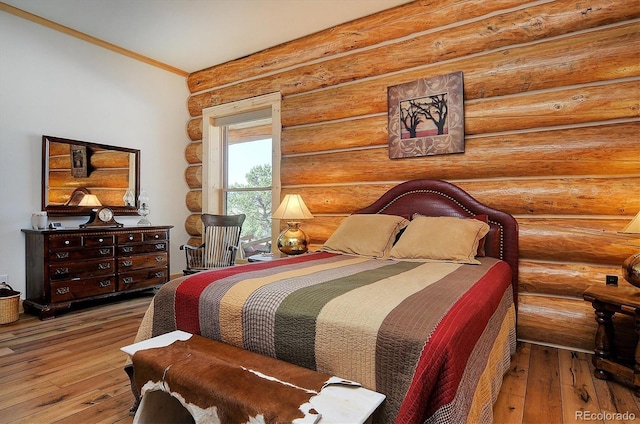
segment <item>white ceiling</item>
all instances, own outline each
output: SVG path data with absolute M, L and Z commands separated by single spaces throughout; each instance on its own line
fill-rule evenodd
M 5 3 L 30 13 L 190 73 L 254 53 L 261 50 L 408 2 L 413 0 L 1 0 Z

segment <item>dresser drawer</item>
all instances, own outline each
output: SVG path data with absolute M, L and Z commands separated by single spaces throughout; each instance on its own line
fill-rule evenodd
M 85 247 L 108 246 L 114 245 L 114 235 L 92 235 L 90 236 L 84 236 L 83 244 Z
M 143 233 L 143 240 L 145 241 L 166 240 L 167 240 L 168 236 L 168 232 L 166 231 L 157 231 L 153 232 Z
M 114 257 L 114 253 L 115 249 L 113 245 L 105 247 L 70 250 L 58 250 L 49 253 L 49 259 L 54 262 L 67 261 L 73 261 L 90 259 L 101 258 L 109 258 Z
M 69 235 L 70 236 L 54 237 L 49 238 L 49 250 L 64 248 L 72 248 L 72 247 L 76 248 L 82 246 L 82 236 L 78 235 L 79 236 Z
M 136 243 L 144 241 L 143 240 L 143 234 L 139 232 L 135 233 L 131 232 L 131 233 L 120 234 L 117 236 L 117 240 L 118 244 L 132 243 Z
M 88 297 L 101 294 L 112 293 L 116 291 L 116 276 L 108 276 L 102 277 L 73 280 L 68 280 L 53 282 L 51 284 L 51 302 L 61 302 Z
M 71 279 L 78 278 L 84 278 L 98 276 L 107 276 L 116 273 L 115 261 L 114 257 L 109 259 L 97 260 L 70 263 L 63 263 L 51 264 L 49 267 L 49 275 L 51 280 Z
M 135 269 L 156 268 L 166 266 L 168 261 L 168 255 L 165 251 L 161 253 L 140 255 L 128 257 L 122 257 L 118 259 L 118 272 L 120 273 Z
M 126 256 L 140 254 L 145 253 L 160 252 L 167 251 L 168 243 L 165 241 L 160 241 L 156 243 L 150 243 L 130 245 L 118 246 L 117 251 L 118 256 Z
M 135 271 L 124 273 L 119 273 L 118 284 L 118 290 L 123 291 L 132 290 L 140 288 L 149 287 L 165 283 L 168 277 L 168 269 L 166 268 L 151 269 L 147 270 Z

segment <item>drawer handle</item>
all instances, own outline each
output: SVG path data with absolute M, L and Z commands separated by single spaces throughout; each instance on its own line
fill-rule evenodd
M 127 253 L 131 253 L 133 251 L 133 247 L 128 246 L 130 247 L 125 247 L 123 248 L 123 252 Z
M 122 281 L 123 281 L 124 284 L 129 284 L 133 283 L 133 277 L 124 277 Z
M 102 270 L 109 269 L 111 264 L 109 263 L 101 263 L 99 264 L 98 265 L 98 269 Z
M 134 236 L 133 235 L 129 235 L 128 240 L 129 238 L 129 242 L 130 241 L 134 240 Z
M 58 268 L 55 270 L 55 274 L 57 275 L 61 275 L 68 274 L 69 270 L 69 268 L 67 267 L 63 268 Z
M 70 292 L 70 287 L 61 287 L 56 289 L 56 294 L 61 295 L 66 294 Z
M 110 286 L 111 285 L 111 281 L 109 280 L 105 280 L 98 283 L 101 288 L 105 288 Z
M 156 256 L 155 259 L 156 262 L 163 262 L 164 258 L 163 256 Z
M 98 239 L 99 243 L 103 243 L 104 239 L 102 238 L 100 238 Z
M 69 245 L 70 243 L 70 241 L 69 240 L 65 240 L 64 243 L 65 245 Z
M 69 256 L 69 252 L 58 252 L 57 254 L 56 252 L 56 257 L 60 259 L 68 258 Z
M 99 249 L 99 253 L 102 255 L 106 255 L 111 253 L 111 249 Z
M 122 265 L 128 267 L 132 266 L 133 265 L 133 261 L 131 260 L 126 260 L 122 262 Z
M 157 278 L 161 278 L 165 276 L 164 272 L 157 272 L 153 275 Z
M 159 235 L 157 234 L 153 237 L 155 237 L 155 239 L 159 239 Z
M 165 244 L 163 243 L 159 243 L 155 245 L 156 250 L 164 250 L 165 248 Z

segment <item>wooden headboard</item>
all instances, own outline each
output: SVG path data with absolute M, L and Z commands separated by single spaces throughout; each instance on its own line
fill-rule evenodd
M 481 203 L 459 187 L 445 181 L 423 179 L 408 181 L 395 186 L 370 205 L 355 212 L 357 214 L 365 214 L 380 213 L 410 217 L 415 213 L 427 216 L 450 216 L 463 218 L 478 215 L 487 215 L 490 228 L 485 241 L 485 251 L 487 256 L 498 258 L 503 260 L 509 264 L 512 270 L 512 281 L 514 292 L 514 300 L 517 305 L 518 281 L 518 225 L 514 217 L 507 213 L 490 207 Z

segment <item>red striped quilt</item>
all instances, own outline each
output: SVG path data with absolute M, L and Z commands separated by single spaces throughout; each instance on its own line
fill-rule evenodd
M 500 378 L 508 366 L 508 358 L 515 348 L 515 335 L 510 268 L 506 263 L 489 257 L 480 258 L 481 265 L 464 265 L 440 262 L 426 263 L 371 259 L 320 252 L 267 262 L 262 262 L 203 272 L 167 283 L 156 295 L 140 329 L 138 339 L 155 336 L 178 329 L 207 337 L 308 368 L 360 382 L 364 387 L 383 393 L 388 397 L 373 418 L 378 422 L 462 422 L 485 412 L 477 412 L 478 389 L 487 371 L 498 361 Z

